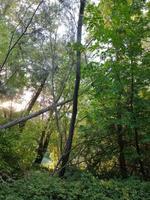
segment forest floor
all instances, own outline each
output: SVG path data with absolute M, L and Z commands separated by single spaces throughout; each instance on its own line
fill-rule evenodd
M 33 171 L 29 172 L 26 176 L 20 179 L 14 181 L 10 183 L 2 183 L 0 186 L 0 200 L 60 200 L 119 200 L 117 199 L 124 200 L 150 200 L 150 182 L 143 182 L 134 178 L 129 178 L 125 180 L 117 179 L 104 180 L 98 179 L 87 173 L 82 173 L 74 175 L 64 179 L 61 179 L 57 177 L 51 177 L 48 173 L 39 171 Z

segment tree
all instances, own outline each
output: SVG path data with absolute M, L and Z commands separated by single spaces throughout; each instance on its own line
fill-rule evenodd
M 74 133 L 74 129 L 76 120 L 77 111 L 78 101 L 78 97 L 80 81 L 80 76 L 81 58 L 81 42 L 82 30 L 83 18 L 85 6 L 86 1 L 84 0 L 80 0 L 80 4 L 79 17 L 78 21 L 77 36 L 77 49 L 78 47 L 76 54 L 76 77 L 74 90 L 73 99 L 73 106 L 72 115 L 71 119 L 69 132 L 65 148 L 64 152 L 61 159 L 61 168 L 59 172 L 59 177 L 63 177 L 65 172 L 66 166 L 68 162 L 70 153 L 72 146 L 72 142 Z
M 146 77 L 149 75 L 148 65 L 146 66 L 143 61 L 144 58 L 147 54 L 147 50 L 143 48 L 143 42 L 148 37 L 147 33 L 148 29 L 148 11 L 145 15 L 143 9 L 147 10 L 147 3 L 143 1 L 135 1 L 131 2 L 125 1 L 108 1 L 110 2 L 101 1 L 97 6 L 92 4 L 88 6 L 88 12 L 86 16 L 86 21 L 89 32 L 89 37 L 92 41 L 89 48 L 92 53 L 96 55 L 96 61 L 89 64 L 87 69 L 85 69 L 85 78 L 88 80 L 91 76 L 91 86 L 94 91 L 94 98 L 91 99 L 91 107 L 93 101 L 95 104 L 95 98 L 99 100 L 95 106 L 100 108 L 101 112 L 97 115 L 99 117 L 94 120 L 99 120 L 100 116 L 106 113 L 107 125 L 105 131 L 109 127 L 114 127 L 114 129 L 110 130 L 110 134 L 116 134 L 117 138 L 114 144 L 116 146 L 118 141 L 118 160 L 120 168 L 120 172 L 123 176 L 127 174 L 127 170 L 132 172 L 132 165 L 136 171 L 144 177 L 145 177 L 142 161 L 142 154 L 139 155 L 139 149 L 142 148 L 142 142 L 140 145 L 140 140 L 142 141 L 143 136 L 138 134 L 135 130 L 142 130 L 139 125 L 138 116 L 140 115 L 142 120 L 140 112 L 145 113 L 141 109 L 140 105 L 143 102 L 145 106 L 145 111 L 148 109 L 143 98 L 139 95 L 143 88 L 148 88 L 149 82 Z M 141 73 L 145 74 L 145 80 L 140 76 Z M 101 124 L 104 124 L 104 119 L 102 119 Z M 129 155 L 133 157 L 130 161 Z M 149 134 L 145 131 L 145 135 Z M 145 81 L 141 84 L 141 81 Z

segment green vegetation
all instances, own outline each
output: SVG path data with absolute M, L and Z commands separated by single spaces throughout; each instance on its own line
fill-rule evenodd
M 150 0 L 144 0 L 58 0 L 19 0 L 0 0 L 0 200 L 43 199 L 69 200 L 88 199 L 141 200 L 150 198 L 149 190 L 150 186 L 150 83 Z
M 36 172 L 27 174 L 23 179 L 15 181 L 14 183 L 8 184 L 2 184 L 0 187 L 1 191 L 0 192 L 0 199 L 3 200 L 28 200 L 32 199 L 37 200 L 75 200 L 79 199 L 84 200 L 88 199 L 91 200 L 119 200 L 117 199 L 126 200 L 141 200 L 149 199 L 150 193 L 149 189 L 150 183 L 148 182 L 141 182 L 138 180 L 131 179 L 122 181 L 123 180 L 99 180 L 95 178 L 91 175 L 87 173 L 83 173 L 77 174 L 71 177 L 63 180 L 55 177 L 49 177 L 47 173 L 44 173 L 37 171 Z

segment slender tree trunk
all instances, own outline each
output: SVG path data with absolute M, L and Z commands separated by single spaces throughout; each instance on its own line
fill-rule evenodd
M 46 76 L 41 83 L 35 94 L 31 100 L 28 106 L 27 110 L 27 114 L 29 114 L 36 102 L 43 89 L 45 85 L 45 83 L 47 79 L 48 76 Z
M 59 172 L 59 177 L 63 177 L 66 169 L 66 166 L 68 162 L 71 148 L 72 148 L 72 142 L 74 133 L 74 129 L 75 125 L 77 112 L 78 100 L 78 96 L 80 81 L 80 75 L 81 57 L 81 52 L 80 48 L 81 42 L 82 31 L 83 19 L 84 11 L 86 0 L 80 0 L 80 5 L 79 16 L 77 32 L 77 42 L 78 46 L 77 53 L 76 72 L 76 76 L 74 92 L 73 99 L 73 108 L 71 120 L 70 125 L 69 133 L 65 148 L 64 152 L 62 156 L 61 163 L 61 168 Z
M 120 76 L 121 78 L 120 73 L 119 71 L 115 69 L 115 71 L 117 78 L 118 81 L 121 86 L 121 90 L 119 91 L 119 95 L 117 101 L 117 119 L 119 123 L 118 125 L 117 123 L 116 129 L 117 135 L 117 139 L 119 150 L 119 155 L 118 159 L 119 165 L 120 173 L 122 177 L 122 178 L 126 178 L 128 174 L 126 165 L 126 161 L 124 153 L 124 131 L 123 127 L 121 123 L 122 118 L 121 103 L 121 98 L 124 91 L 122 82 Z M 116 49 L 116 61 L 119 62 L 120 62 L 122 58 L 122 53 L 121 55 L 118 49 Z
M 135 128 L 133 129 L 135 144 L 135 148 L 138 156 L 138 160 L 140 168 L 140 172 L 141 172 L 144 179 L 146 178 L 145 173 L 145 172 L 144 168 L 143 163 L 140 157 L 141 157 L 141 152 L 139 144 L 139 139 L 137 138 L 139 138 L 138 134 L 137 123 L 136 117 L 134 111 L 134 95 L 135 91 L 134 84 L 134 71 L 133 66 L 134 68 L 134 63 L 132 59 L 131 60 L 131 85 L 130 100 L 130 106 L 129 111 L 131 112 L 133 121 L 135 126 Z
M 118 139 L 119 153 L 119 157 L 118 159 L 119 163 L 120 173 L 123 178 L 126 178 L 127 176 L 127 171 L 125 158 L 124 151 L 124 144 L 123 133 L 123 129 L 122 125 L 118 124 L 120 125 L 117 125 L 117 135 Z
M 44 156 L 47 151 L 48 146 L 51 133 L 50 134 L 50 130 L 48 130 L 49 126 L 50 118 L 51 120 L 51 115 L 50 115 L 46 123 L 46 125 L 43 130 L 40 138 L 37 150 L 37 154 L 35 159 L 34 164 L 41 164 L 42 161 Z
M 138 155 L 139 158 L 138 159 L 140 167 L 140 170 L 144 179 L 146 178 L 145 172 L 142 160 L 140 159 L 141 155 L 141 150 L 140 149 L 138 135 L 138 131 L 136 127 L 135 130 L 135 141 L 136 151 Z
M 55 119 L 56 123 L 57 131 L 59 135 L 59 140 L 60 138 L 58 146 L 59 157 L 60 156 L 62 155 L 62 145 L 63 141 L 62 140 L 63 138 L 62 137 L 61 128 L 59 120 L 59 113 L 57 107 L 54 108 L 55 115 Z M 52 75 L 52 89 L 53 101 L 56 105 L 57 99 L 55 93 L 54 78 L 54 72 Z M 53 66 L 54 68 L 54 63 Z
M 26 115 L 30 114 L 31 111 L 37 100 L 43 89 L 48 76 L 48 74 L 43 80 L 40 85 L 36 92 L 33 96 L 29 104 L 25 113 Z M 19 127 L 21 132 L 22 132 L 26 124 L 26 121 L 19 123 Z
M 39 144 L 37 151 L 37 155 L 35 160 L 34 163 L 35 164 L 41 164 L 42 161 L 46 152 L 47 152 L 48 145 L 49 143 L 50 135 L 51 135 L 49 131 L 48 134 L 46 130 L 43 130 L 41 138 Z
M 55 106 L 55 116 L 57 129 L 59 136 L 60 141 L 59 142 L 59 147 L 60 155 L 62 155 L 62 151 L 63 145 L 62 147 L 63 143 L 63 138 L 60 125 L 59 120 L 59 114 L 57 109 Z

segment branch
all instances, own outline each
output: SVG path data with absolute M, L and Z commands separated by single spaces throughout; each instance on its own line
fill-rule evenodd
M 2 64 L 0 68 L 0 72 L 2 70 L 7 61 L 10 54 L 15 47 L 22 38 L 26 32 L 32 21 L 38 9 L 43 2 L 43 0 L 41 1 L 40 2 L 34 12 L 27 25 L 22 33 L 19 37 L 14 43 L 12 46 L 13 47 L 10 47 Z M 12 36 L 11 41 L 13 37 L 14 36 Z
M 57 106 L 61 106 L 68 103 L 72 101 L 72 99 L 71 99 L 55 104 L 54 103 L 51 105 L 36 112 L 30 114 L 26 116 L 22 117 L 18 119 L 16 119 L 13 121 L 12 121 L 0 126 L 0 130 L 9 128 L 14 126 L 22 122 L 24 122 L 31 119 L 36 117 L 48 111 L 52 110 Z

